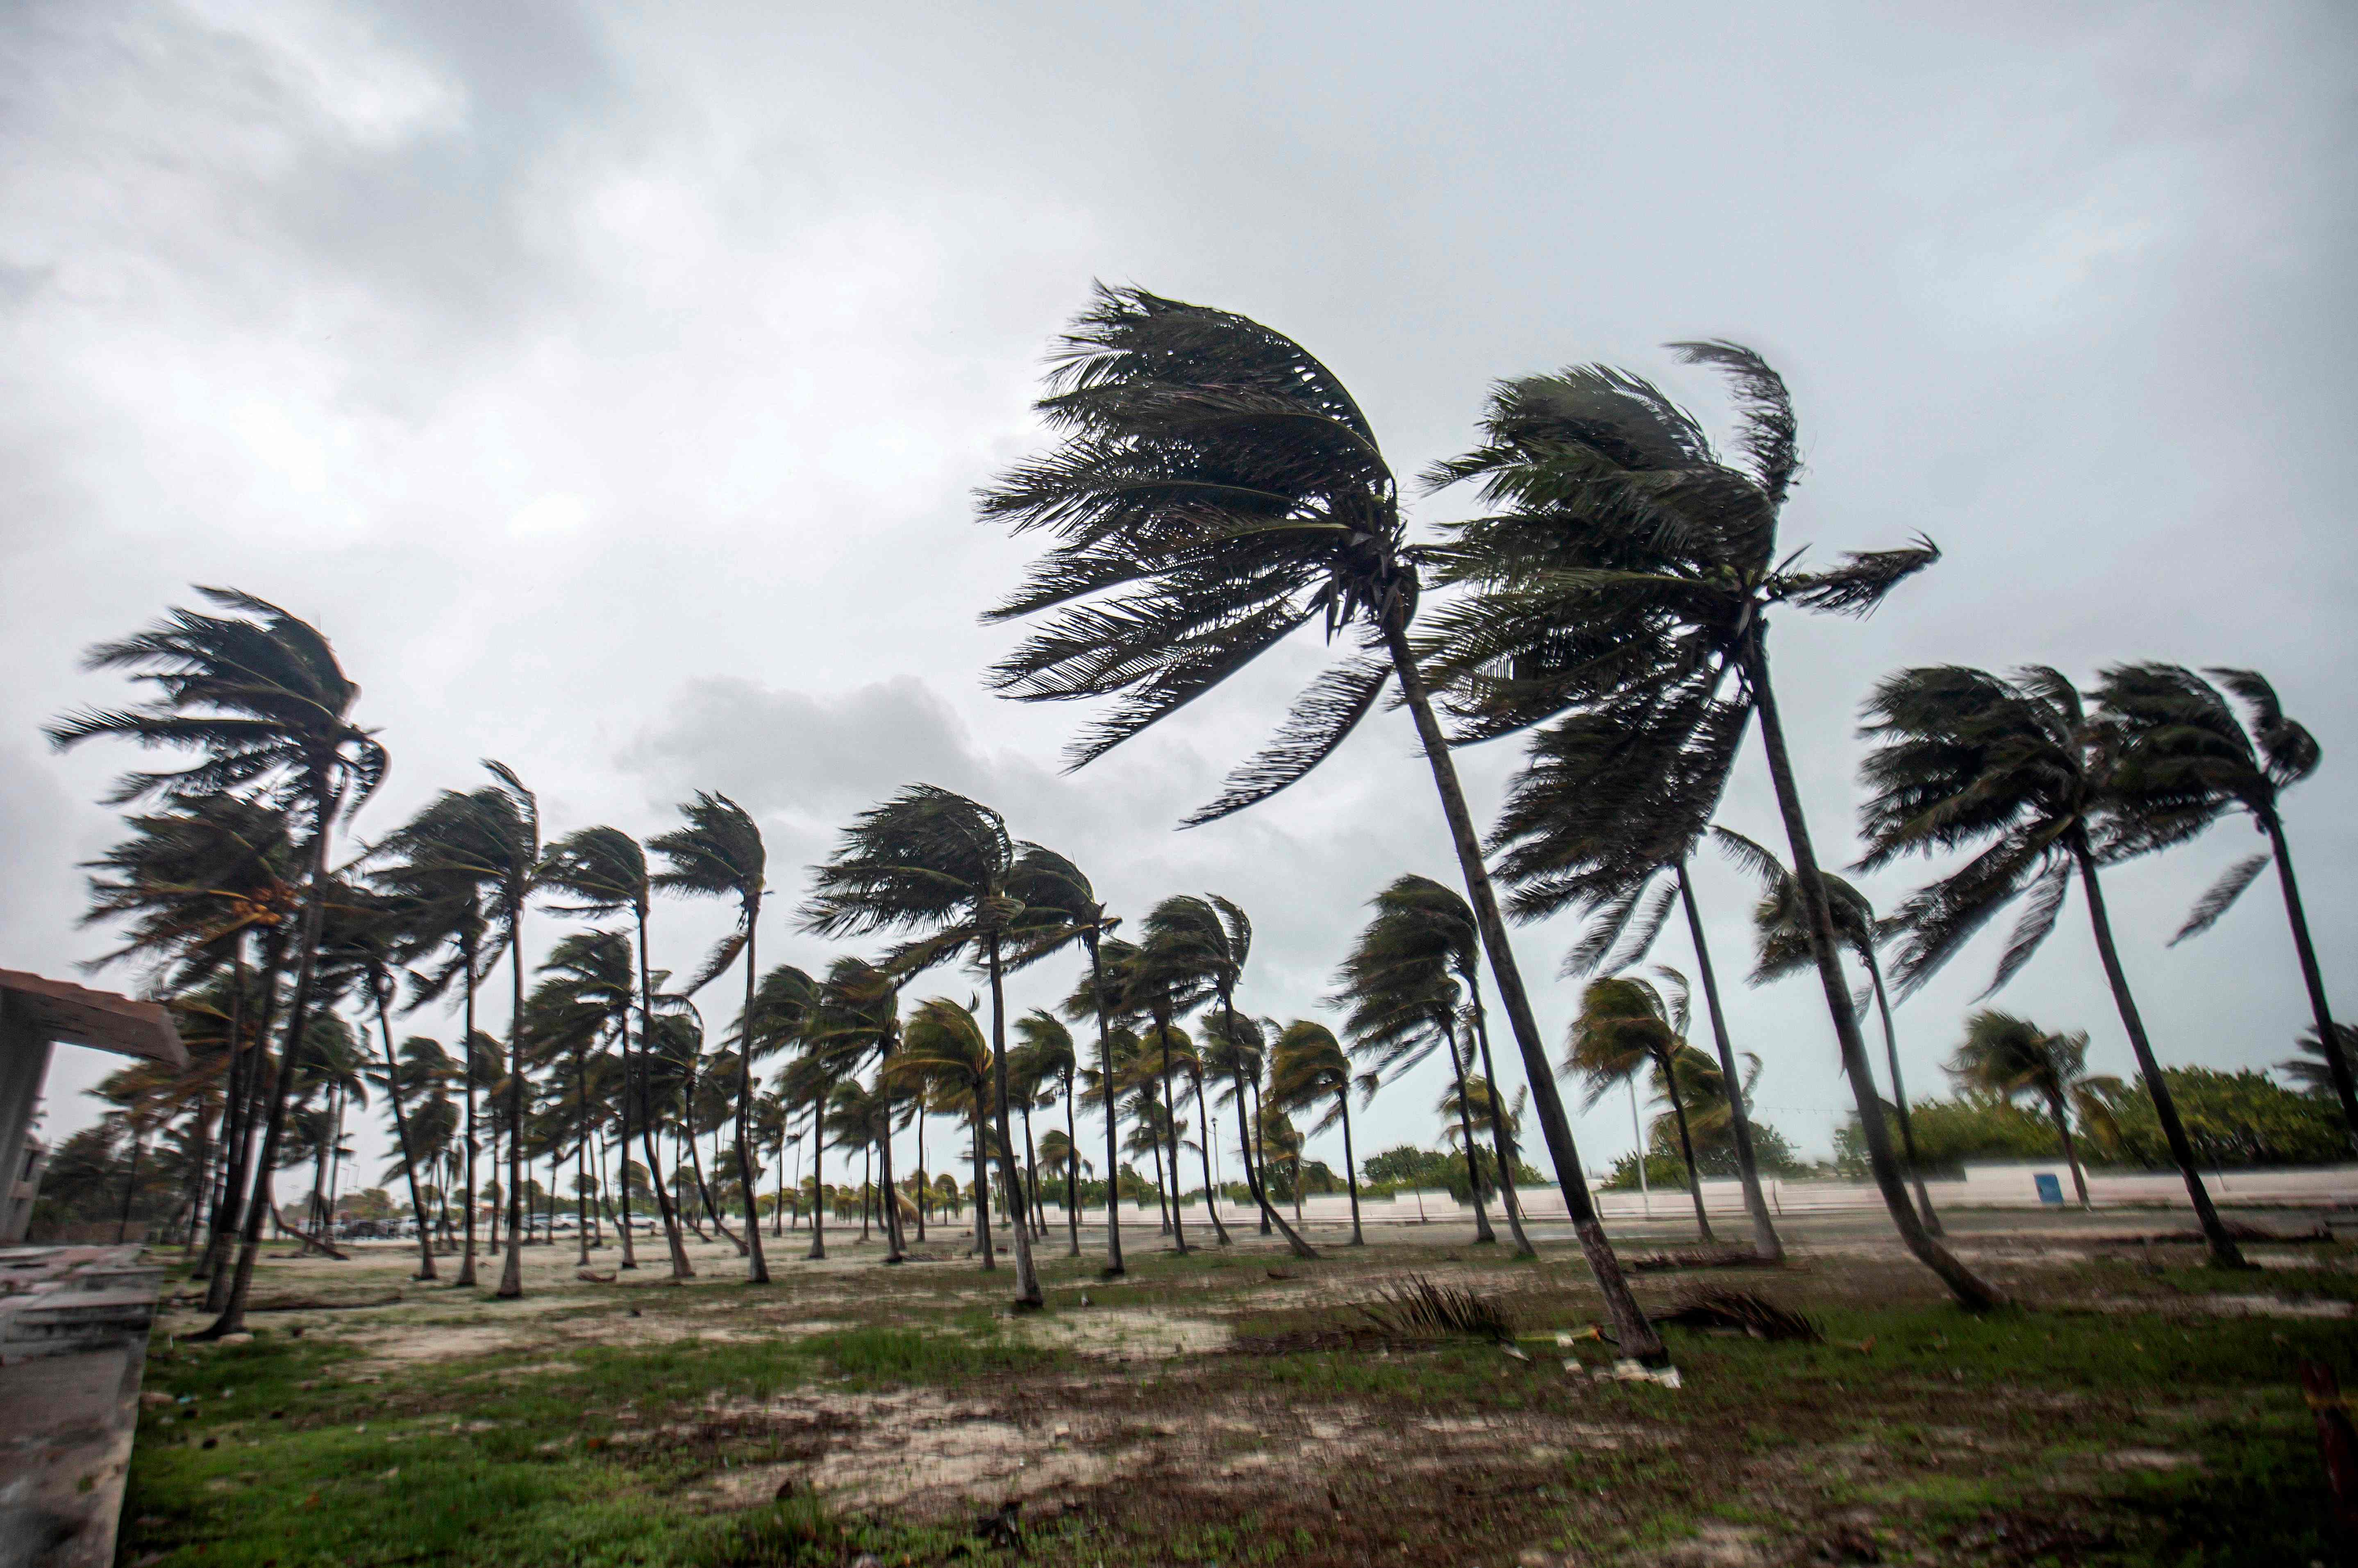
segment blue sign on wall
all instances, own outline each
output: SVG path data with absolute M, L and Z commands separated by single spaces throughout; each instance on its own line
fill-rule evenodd
M 2036 1173 L 2034 1178 L 2039 1200 L 2043 1204 L 2061 1204 L 2064 1201 L 2059 1177 L 2054 1173 Z

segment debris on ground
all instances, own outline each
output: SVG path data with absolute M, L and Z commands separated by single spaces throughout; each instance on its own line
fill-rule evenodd
M 1656 1324 L 1710 1332 L 1742 1334 L 1749 1337 L 1771 1341 L 1821 1343 L 1824 1336 L 1814 1322 L 1750 1292 L 1703 1289 L 1686 1292 L 1674 1301 L 1671 1311 L 1655 1316 Z
M 1387 1334 L 1399 1338 L 1432 1337 L 1450 1334 L 1462 1334 L 1511 1344 L 1514 1337 L 1513 1319 L 1498 1298 L 1485 1295 L 1465 1287 L 1435 1284 L 1427 1275 L 1416 1274 L 1379 1292 L 1375 1302 L 1357 1303 L 1357 1311 Z

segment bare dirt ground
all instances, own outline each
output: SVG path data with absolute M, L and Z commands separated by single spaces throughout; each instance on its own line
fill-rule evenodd
M 1849 1217 L 1788 1222 L 1789 1267 L 1642 1275 L 1640 1298 L 1656 1309 L 1699 1283 L 1755 1291 L 1820 1318 L 1829 1343 L 1802 1347 L 1678 1335 L 1682 1388 L 1611 1380 L 1612 1348 L 1585 1333 L 1602 1307 L 1574 1249 L 1542 1229 L 1535 1263 L 1441 1226 L 1381 1232 L 1365 1249 L 1317 1233 L 1322 1259 L 1304 1262 L 1253 1235 L 1180 1260 L 1149 1224 L 1124 1227 L 1131 1277 L 1101 1280 L 1097 1230 L 1074 1261 L 1059 1231 L 1040 1246 L 1049 1311 L 1010 1316 L 1011 1267 L 987 1274 L 938 1235 L 928 1260 L 882 1268 L 881 1246 L 832 1233 L 827 1261 L 805 1261 L 799 1237 L 770 1242 L 773 1285 L 750 1287 L 733 1246 L 693 1244 L 696 1279 L 674 1285 L 656 1246 L 611 1284 L 579 1281 L 573 1242 L 527 1249 L 522 1301 L 414 1281 L 415 1246 L 362 1245 L 350 1261 L 278 1257 L 265 1264 L 255 1292 L 255 1324 L 337 1352 L 323 1374 L 389 1400 L 424 1368 L 444 1379 L 424 1421 L 466 1422 L 467 1389 L 581 1388 L 579 1429 L 542 1444 L 629 1465 L 665 1454 L 668 1506 L 722 1516 L 799 1496 L 873 1519 L 950 1525 L 1020 1502 L 1034 1560 L 1210 1562 L 1752 1564 L 1849 1562 L 2142 1562 L 2144 1533 L 2166 1540 L 2180 1501 L 2266 1496 L 2223 1487 L 2237 1433 L 2287 1427 L 2293 1353 L 2357 1355 L 2358 1251 L 2334 1242 L 2253 1247 L 2267 1275 L 2210 1275 L 2165 1216 L 1952 1215 L 1956 1249 L 2032 1310 L 1968 1319 L 1876 1224 Z M 838 1357 L 838 1375 L 773 1388 L 713 1387 L 690 1402 L 602 1394 L 584 1355 L 749 1351 L 806 1341 Z M 1355 1305 L 1413 1274 L 1495 1295 L 1513 1311 L 1520 1344 L 1398 1345 L 1368 1333 Z M 879 1370 L 860 1330 L 911 1330 L 950 1346 L 940 1361 Z M 1620 1240 L 1632 1255 L 1692 1240 L 1668 1224 Z M 1007 1371 L 959 1369 L 966 1346 L 1025 1358 Z M 184 1309 L 158 1323 L 159 1346 L 205 1322 Z

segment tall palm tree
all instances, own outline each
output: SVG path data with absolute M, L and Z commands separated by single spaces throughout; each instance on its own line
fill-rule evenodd
M 415 912 L 400 899 L 372 898 L 367 918 L 341 940 L 377 1028 L 384 1056 L 384 1071 L 368 1074 L 368 1080 L 384 1087 L 395 1123 L 396 1148 L 414 1211 L 419 1217 L 420 1266 L 415 1278 L 428 1282 L 438 1279 L 429 1233 L 423 1220 L 424 1207 L 418 1170 L 424 1157 L 413 1147 L 401 1074 L 390 1024 L 390 1012 L 400 989 L 395 968 Z
M 1480 991 L 1477 925 L 1472 909 L 1453 891 L 1431 879 L 1410 873 L 1394 879 L 1368 904 L 1375 912 L 1345 964 L 1339 979 L 1356 1022 L 1347 1027 L 1358 1047 L 1384 1054 L 1392 1048 L 1379 1044 L 1384 1011 L 1405 1000 L 1408 1011 L 1401 1022 L 1416 1032 L 1422 1011 L 1462 991 L 1464 1005 L 1441 1024 L 1449 1039 L 1454 1076 L 1461 1082 L 1466 1071 L 1459 1052 L 1480 1062 L 1480 1076 L 1497 1082 Z M 1537 1255 L 1526 1233 L 1512 1175 L 1520 1160 L 1511 1133 L 1492 1102 L 1487 1126 L 1499 1172 L 1499 1192 L 1518 1256 Z M 1481 1206 L 1481 1182 L 1473 1181 L 1478 1240 L 1495 1238 Z M 1387 1062 L 1386 1071 L 1397 1071 L 1422 1058 L 1419 1050 L 1408 1057 Z M 1470 1173 L 1475 1158 L 1470 1119 L 1465 1129 Z
M 2057 1130 L 2082 1210 L 2093 1206 L 2066 1107 L 2073 1098 L 2092 1093 L 2099 1082 L 2085 1071 L 2089 1038 L 2085 1031 L 2069 1034 L 2043 1030 L 2028 1020 L 1992 1009 L 1981 1009 L 1967 1017 L 1964 1037 L 1948 1067 L 1963 1083 L 2014 1099 L 2029 1095 L 2043 1102 Z
M 1613 976 L 1593 980 L 1583 990 L 1579 1011 L 1569 1032 L 1563 1071 L 1584 1079 L 1587 1107 L 1594 1108 L 1607 1092 L 1630 1081 L 1640 1070 L 1651 1068 L 1657 1090 L 1666 1097 L 1671 1108 L 1700 1236 L 1707 1243 L 1714 1239 L 1701 1186 L 1701 1179 L 1676 1060 L 1694 1049 L 1687 1042 L 1689 993 L 1682 977 L 1673 970 L 1657 968 L 1663 986 L 1635 977 Z
M 1070 1257 L 1079 1257 L 1076 1161 L 1073 1154 L 1076 1131 L 1075 1124 L 1075 1080 L 1077 1065 L 1072 1035 L 1064 1023 L 1044 1009 L 1034 1008 L 1016 1022 L 1015 1032 L 1021 1043 L 1017 1048 L 1023 1080 L 1034 1086 L 1055 1084 L 1057 1092 L 1037 1099 L 1042 1107 L 1052 1107 L 1061 1098 L 1066 1116 L 1062 1156 L 1051 1155 L 1049 1141 L 1057 1135 L 1054 1128 L 1041 1140 L 1041 1157 L 1047 1160 L 1052 1177 L 1059 1167 L 1064 1171 L 1065 1183 L 1063 1205 L 1067 1221 Z M 1027 1142 L 1030 1136 L 1027 1110 Z
M 197 753 L 200 760 L 183 770 L 127 773 L 108 797 L 110 805 L 159 797 L 181 804 L 247 788 L 284 806 L 303 843 L 304 889 L 286 1040 L 303 1040 L 313 1007 L 313 984 L 335 825 L 357 811 L 382 781 L 388 760 L 384 748 L 350 719 L 360 688 L 346 676 L 323 634 L 279 607 L 233 589 L 199 589 L 223 615 L 174 608 L 162 622 L 119 642 L 98 644 L 85 657 L 89 670 L 124 670 L 154 690 L 153 700 L 125 708 L 80 710 L 51 723 L 45 733 L 60 751 L 103 735 Z M 265 1196 L 284 1138 L 289 1072 L 276 1073 L 231 1289 L 220 1317 L 199 1338 L 240 1331 L 261 1238 Z
M 1821 872 L 1838 940 L 1856 957 L 1866 973 L 1881 1024 L 1905 1162 L 1923 1225 L 1934 1235 L 1944 1234 L 1924 1183 L 1914 1138 L 1912 1116 L 1897 1049 L 1892 1011 L 1877 950 L 1891 934 L 1863 892 L 1843 877 Z M 1732 861 L 1753 876 L 1763 890 L 1753 912 L 1757 959 L 1749 981 L 1757 987 L 1814 967 L 1806 916 L 1792 874 L 1772 852 L 1742 834 L 1714 826 L 1713 838 Z
M 1905 1189 L 1881 1118 L 1771 680 L 1766 632 L 1770 615 L 1786 608 L 1865 615 L 1900 582 L 1939 558 L 1929 540 L 1898 550 L 1853 553 L 1825 570 L 1798 570 L 1777 529 L 1800 464 L 1795 416 L 1783 380 L 1752 351 L 1725 341 L 1672 344 L 1685 362 L 1708 365 L 1728 376 L 1739 420 L 1740 461 L 1724 461 L 1693 418 L 1642 377 L 1593 365 L 1507 382 L 1495 388 L 1484 422 L 1486 445 L 1430 472 L 1435 485 L 1476 481 L 1493 514 L 1455 526 L 1446 579 L 1475 590 L 1436 616 L 1428 649 L 1437 678 L 1453 682 L 1470 741 L 1569 712 L 1617 712 L 1656 741 L 1632 758 L 1621 786 L 1632 798 L 1658 803 L 1667 825 L 1652 840 L 1692 843 L 1702 829 L 1747 718 L 1757 723 L 1801 893 L 1824 997 L 1866 1133 L 1869 1166 L 1902 1242 L 1969 1308 L 1993 1306 L 2004 1299 L 1926 1230 Z M 1552 1095 L 1534 1077 L 1544 1127 Z M 1738 677 L 1734 697 L 1720 695 L 1729 673 Z
M 826 982 L 817 989 L 815 1007 L 803 1032 L 802 1044 L 826 1084 L 828 1105 L 841 1084 L 856 1077 L 873 1060 L 879 1070 L 881 1086 L 891 1084 L 890 1066 L 902 1035 L 899 977 L 890 970 L 849 955 L 831 963 Z M 887 1263 L 898 1264 L 906 1257 L 898 1210 L 886 1214 Z M 884 1185 L 893 1185 L 890 1138 L 881 1143 Z M 812 1258 L 825 1257 L 822 1242 L 815 1233 Z
M 2321 748 L 2308 729 L 2287 716 L 2271 684 L 2255 670 L 2210 669 L 2227 692 L 2182 666 L 2147 663 L 2104 669 L 2093 694 L 2099 717 L 2115 728 L 2123 752 L 2114 779 L 2115 792 L 2142 820 L 2170 820 L 2193 829 L 2230 812 L 2242 811 L 2268 840 L 2269 849 L 2233 866 L 2197 904 L 2171 945 L 2209 929 L 2273 860 L 2318 1037 L 2326 1038 L 2334 1027 L 2281 818 L 2282 792 L 2311 775 L 2321 762 Z M 2325 1059 L 2333 1092 L 2342 1110 L 2346 1136 L 2358 1143 L 2358 1076 L 2338 1054 Z M 2243 706 L 2240 716 L 2227 693 Z
M 751 1019 L 758 974 L 758 925 L 765 883 L 766 853 L 760 830 L 742 808 L 724 795 L 701 791 L 680 809 L 687 825 L 651 839 L 648 847 L 670 863 L 668 869 L 651 879 L 654 890 L 694 895 L 732 898 L 737 902 L 736 927 L 717 945 L 684 991 L 691 995 L 727 969 L 741 955 L 745 961 L 742 1019 Z M 751 1158 L 751 1116 L 755 1097 L 750 1051 L 737 1051 L 738 1078 L 735 1087 L 736 1165 L 745 1207 L 745 1238 L 750 1282 L 760 1284 L 771 1281 L 762 1244 Z
M 1070 762 L 1078 767 L 1204 694 L 1314 620 L 1357 644 L 1305 690 L 1270 747 L 1234 774 L 1220 797 L 1188 819 L 1199 825 L 1243 809 L 1299 781 L 1333 752 L 1396 682 L 1419 734 L 1574 1226 L 1628 1355 L 1650 1363 L 1664 1358 L 1660 1342 L 1637 1304 L 1595 1213 L 1482 856 L 1481 845 L 1410 635 L 1420 591 L 1420 553 L 1409 544 L 1395 480 L 1367 418 L 1335 373 L 1292 340 L 1244 317 L 1130 290 L 1103 290 L 1064 340 L 1040 411 L 1066 438 L 1055 449 L 1016 468 L 980 498 L 983 517 L 1056 537 L 1022 588 L 987 614 L 993 622 L 1045 614 L 1047 622 L 993 671 L 996 688 L 1022 700 L 1120 697 L 1112 712 L 1076 742 Z
M 788 1051 L 808 1051 L 820 1003 L 821 987 L 805 971 L 793 965 L 774 965 L 757 983 L 748 1016 L 741 1022 L 739 1033 L 746 1053 L 757 1060 Z M 826 1088 L 790 1082 L 780 1090 L 775 1128 L 781 1166 L 784 1158 L 784 1144 L 794 1115 L 802 1106 L 822 1104 Z M 813 1218 L 813 1257 L 824 1258 L 823 1224 Z M 817 1063 L 817 1057 L 806 1054 L 802 1060 Z
M 126 817 L 132 835 L 87 866 L 91 901 L 81 925 L 123 922 L 124 944 L 89 967 L 129 960 L 151 968 L 174 989 L 185 989 L 217 972 L 225 957 L 231 975 L 224 1022 L 227 1042 L 221 1162 L 222 1200 L 213 1204 L 206 1250 L 193 1277 L 212 1281 L 208 1304 L 217 1313 L 227 1299 L 227 1248 L 237 1230 L 261 1090 L 261 1062 L 279 997 L 280 963 L 299 914 L 300 853 L 285 811 L 265 801 L 223 793 Z M 260 994 L 246 981 L 248 952 L 259 934 Z
M 647 942 L 653 885 L 643 847 L 631 835 L 611 827 L 593 826 L 570 833 L 551 845 L 544 862 L 543 881 L 547 891 L 568 902 L 552 904 L 552 913 L 597 918 L 627 914 L 635 924 L 637 1004 L 642 1043 L 652 1033 L 654 1001 Z M 624 1088 L 617 1107 L 623 1157 L 621 1169 L 622 1270 L 637 1268 L 628 1217 L 632 1208 L 630 1142 L 633 1100 L 651 1166 L 654 1156 L 642 1076 L 632 1066 L 630 1030 L 626 1019 L 621 1029 Z M 674 1279 L 693 1276 L 677 1216 L 663 1184 L 651 1182 L 665 1230 Z
M 1349 1109 L 1349 1095 L 1355 1085 L 1361 1091 L 1363 1107 L 1371 1101 L 1380 1081 L 1373 1072 L 1353 1076 L 1350 1060 L 1332 1031 L 1314 1021 L 1295 1020 L 1279 1035 L 1273 1052 L 1273 1074 L 1270 1098 L 1282 1111 L 1305 1111 L 1331 1100 L 1309 1131 L 1314 1136 L 1341 1123 L 1352 1218 L 1352 1246 L 1364 1245 Z
M 814 870 L 814 890 L 805 910 L 805 928 L 830 938 L 893 930 L 919 932 L 888 956 L 882 967 L 903 978 L 966 955 L 977 957 L 990 986 L 998 1150 L 1008 1190 L 1020 1193 L 1010 1122 L 1004 984 L 1006 950 L 1033 945 L 1025 892 L 1036 880 L 1063 884 L 1070 862 L 1012 838 L 998 812 L 938 786 L 916 784 L 857 817 L 829 860 Z M 1025 1226 L 1014 1226 L 1018 1309 L 1033 1310 L 1044 1304 Z
M 1251 950 L 1252 926 L 1244 911 L 1232 901 L 1212 893 L 1202 897 L 1181 895 L 1163 900 L 1150 914 L 1145 924 L 1148 968 L 1165 978 L 1178 1013 L 1207 1001 L 1218 1002 L 1222 1038 L 1233 1038 L 1238 1026 L 1235 995 Z M 1269 1201 L 1260 1179 L 1253 1137 L 1240 1138 L 1239 1150 L 1249 1188 L 1260 1209 L 1264 1235 L 1273 1223 L 1296 1256 L 1314 1259 L 1316 1251 L 1290 1227 Z M 1234 1075 L 1244 1064 L 1236 1051 L 1214 1052 Z
M 1513 778 L 1490 841 L 1500 881 L 1512 888 L 1507 913 L 1520 923 L 1573 912 L 1589 922 L 1560 971 L 1566 979 L 1633 968 L 1647 956 L 1666 923 L 1673 900 L 1682 908 L 1722 1072 L 1733 1078 L 1736 1057 L 1688 865 L 1736 758 L 1747 720 L 1745 706 L 1715 699 L 1699 708 L 1661 710 L 1642 699 L 1565 713 L 1532 735 L 1523 766 Z M 1757 1255 L 1773 1264 L 1785 1255 L 1762 1184 L 1747 1112 L 1732 1101 L 1731 1137 Z
M 1870 851 L 1859 864 L 1879 868 L 1905 855 L 1977 847 L 1967 864 L 1914 894 L 1896 916 L 1906 931 L 1897 973 L 1903 994 L 1921 984 L 2001 910 L 2020 899 L 2027 901 L 1988 991 L 2010 979 L 2050 933 L 2076 874 L 2084 896 L 2101 962 L 2174 1161 L 2178 1165 L 2216 1267 L 2247 1266 L 2213 1206 L 2121 964 L 2104 903 L 2098 868 L 2164 846 L 2194 830 L 2181 821 L 2140 817 L 2112 788 L 2118 751 L 2111 727 L 2090 715 L 2072 684 L 2051 667 L 2028 666 L 2009 679 L 1976 669 L 1936 665 L 1900 671 L 1879 683 L 1866 709 L 1873 749 L 1861 768 L 1871 795 L 1862 813 Z
M 901 1045 L 886 1070 L 895 1083 L 911 1087 L 934 1110 L 966 1117 L 970 1126 L 976 1205 L 976 1248 L 985 1270 L 995 1267 L 989 1214 L 986 1130 L 994 1098 L 994 1079 L 999 1065 L 970 1010 L 946 999 L 936 998 L 919 1003 L 905 1026 Z M 1023 1227 L 1013 1227 L 1020 1238 Z

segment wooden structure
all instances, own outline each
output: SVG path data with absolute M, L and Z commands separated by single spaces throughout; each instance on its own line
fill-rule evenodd
M 39 1100 L 54 1044 L 70 1044 L 185 1067 L 188 1054 L 166 1010 L 160 1005 L 20 971 L 0 968 L 0 1246 L 22 1240 L 38 1189 L 40 1163 L 30 1137 L 30 1124 Z

